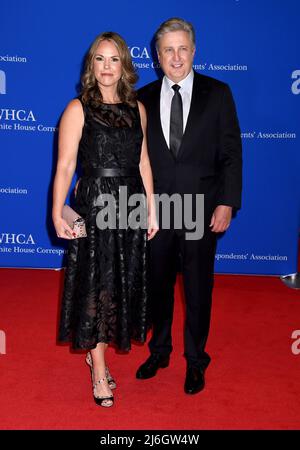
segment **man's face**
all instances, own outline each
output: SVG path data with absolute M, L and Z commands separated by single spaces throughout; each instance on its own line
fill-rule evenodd
M 162 69 L 165 75 L 175 83 L 178 83 L 188 75 L 192 68 L 193 60 L 195 52 L 195 49 L 191 40 L 188 32 L 179 30 L 181 31 L 174 31 L 165 33 L 158 42 L 158 58 Z

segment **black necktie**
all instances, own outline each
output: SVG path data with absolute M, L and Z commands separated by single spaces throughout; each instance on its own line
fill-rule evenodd
M 175 83 L 172 87 L 174 93 L 171 104 L 170 123 L 170 149 L 176 159 L 179 150 L 183 134 L 183 115 L 182 98 L 179 92 L 180 86 Z

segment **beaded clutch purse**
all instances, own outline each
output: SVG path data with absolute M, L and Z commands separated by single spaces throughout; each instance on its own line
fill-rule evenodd
M 63 219 L 64 219 L 76 234 L 76 238 L 86 237 L 87 235 L 86 231 L 85 222 L 83 218 L 77 213 L 68 205 L 64 205 L 63 207 L 62 214 Z

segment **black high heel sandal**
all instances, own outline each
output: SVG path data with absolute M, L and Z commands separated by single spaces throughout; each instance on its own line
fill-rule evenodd
M 97 384 L 101 384 L 107 382 L 107 378 L 106 377 L 100 379 L 93 384 L 93 394 L 95 403 L 100 406 L 105 407 L 109 407 L 113 406 L 114 402 L 114 397 L 113 395 L 109 396 L 103 396 L 95 395 L 95 391 L 97 386 Z

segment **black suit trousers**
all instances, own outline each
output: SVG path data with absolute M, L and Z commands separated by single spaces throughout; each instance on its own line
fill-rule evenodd
M 214 273 L 214 263 L 216 247 L 216 234 L 210 231 L 207 224 L 203 238 L 199 240 L 185 240 L 185 232 L 176 230 L 160 230 L 150 242 L 150 297 L 152 310 L 153 332 L 149 345 L 151 353 L 157 353 L 168 356 L 172 350 L 172 336 L 171 331 L 173 318 L 174 300 L 174 288 L 178 266 L 178 258 L 180 254 L 181 267 L 185 299 L 186 315 L 184 329 L 184 354 L 188 365 L 204 369 L 208 366 L 210 359 L 209 355 L 204 351 L 209 331 Z

